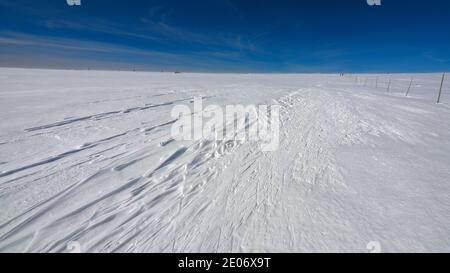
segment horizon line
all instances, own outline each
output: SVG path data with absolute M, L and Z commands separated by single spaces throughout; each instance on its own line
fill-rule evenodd
M 431 71 L 413 72 L 403 71 L 391 72 L 387 71 L 369 72 L 347 72 L 343 71 L 325 72 L 278 72 L 274 71 L 272 72 L 254 71 L 250 72 L 228 71 L 209 71 L 167 70 L 136 69 L 132 69 L 98 68 L 62 68 L 48 67 L 6 66 L 0 65 L 0 69 L 13 69 L 36 70 L 41 70 L 64 71 L 82 71 L 105 72 L 120 72 L 143 73 L 160 73 L 183 74 L 321 74 L 325 75 L 344 74 L 350 75 L 373 74 L 387 75 L 392 74 L 435 74 L 450 73 L 450 71 Z

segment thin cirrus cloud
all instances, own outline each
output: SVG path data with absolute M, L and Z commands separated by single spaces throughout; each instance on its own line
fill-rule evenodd
M 0 57 L 8 63 L 2 62 L 1 66 L 14 65 L 14 56 L 22 63 L 26 62 L 23 57 L 26 52 L 31 66 L 34 58 L 33 53 L 39 58 L 41 64 L 42 55 L 51 56 L 54 61 L 56 55 L 67 60 L 84 58 L 91 63 L 95 58 L 98 64 L 103 59 L 109 59 L 106 63 L 118 62 L 122 63 L 128 61 L 132 65 L 139 65 L 135 62 L 147 61 L 150 68 L 159 63 L 161 69 L 169 67 L 181 67 L 191 70 L 211 69 L 220 71 L 232 66 L 244 71 L 249 67 L 260 67 L 264 68 L 265 64 L 248 58 L 245 54 L 258 51 L 257 47 L 240 35 L 235 35 L 224 33 L 217 33 L 213 35 L 206 35 L 175 26 L 168 22 L 159 8 L 150 9 L 147 16 L 138 17 L 136 23 L 132 29 L 127 25 L 119 24 L 109 18 L 105 18 L 89 15 L 85 15 L 77 20 L 73 18 L 66 18 L 51 6 L 45 9 L 37 9 L 35 5 L 27 5 L 19 1 L 15 2 L 0 0 L 0 6 L 28 15 L 24 23 L 29 25 L 24 29 L 19 30 L 4 28 L 0 31 Z M 77 57 L 74 52 L 84 53 Z M 37 34 L 33 29 L 39 29 Z M 97 39 L 99 35 L 104 39 Z M 53 55 L 51 50 L 57 51 Z
M 26 61 L 22 59 L 25 51 L 29 57 L 29 61 L 33 63 L 33 52 L 37 55 L 41 55 L 40 62 L 43 55 L 68 59 L 67 64 L 71 59 L 86 59 L 87 65 L 95 59 L 100 60 L 108 59 L 108 65 L 112 62 L 128 62 L 132 65 L 145 61 L 154 68 L 157 63 L 162 70 L 171 67 L 181 67 L 192 71 L 208 69 L 212 71 L 273 71 L 274 64 L 270 63 L 273 58 L 273 53 L 266 50 L 262 45 L 258 44 L 278 28 L 279 24 L 265 28 L 246 31 L 224 28 L 200 30 L 187 26 L 174 18 L 179 18 L 179 13 L 174 16 L 173 11 L 174 7 L 167 8 L 155 5 L 126 24 L 109 16 L 97 16 L 97 14 L 83 14 L 77 18 L 66 16 L 67 10 L 60 12 L 53 5 L 47 5 L 45 9 L 36 9 L 36 5 L 27 5 L 19 1 L 12 3 L 4 0 L 0 0 L 0 5 L 29 15 L 24 23 L 29 25 L 19 30 L 10 30 L 6 28 L 0 34 L 1 55 L 9 55 L 7 59 L 11 60 L 11 55 L 22 58 L 21 63 Z M 222 1 L 223 8 L 229 10 L 238 17 L 241 11 L 232 1 Z M 81 56 L 75 56 L 74 52 L 78 52 Z M 283 64 L 275 66 L 282 68 Z M 51 49 L 55 51 L 52 55 Z
M 81 22 L 76 22 L 62 19 L 58 20 L 46 20 L 42 25 L 51 30 L 63 29 L 70 30 L 101 33 L 118 37 L 139 39 L 143 41 L 158 43 L 162 45 L 171 44 L 196 46 L 201 48 L 206 51 L 217 50 L 234 50 L 243 51 L 255 53 L 263 51 L 251 39 L 247 39 L 238 34 L 221 33 L 209 34 L 208 35 L 188 30 L 180 27 L 176 27 L 163 20 L 156 20 L 152 18 L 141 17 L 139 20 L 140 24 L 137 31 L 130 31 L 124 30 L 118 25 L 106 20 L 92 18 Z
M 123 53 L 139 55 L 158 56 L 163 56 L 167 57 L 172 55 L 166 53 L 156 52 L 146 50 L 142 50 L 130 47 L 119 46 L 101 42 L 80 40 L 68 38 L 45 36 L 40 36 L 21 33 L 13 32 L 0 32 L 0 45 L 13 45 L 18 46 L 41 47 L 48 47 L 62 49 L 97 52 L 114 53 Z
M 201 0 L 197 1 L 157 0 L 133 0 L 132 4 L 119 1 L 96 0 L 84 1 L 81 7 L 69 7 L 64 0 L 32 1 L 26 0 L 0 0 L 0 66 L 14 65 L 14 59 L 21 64 L 35 65 L 36 58 L 42 64 L 48 59 L 48 65 L 66 63 L 69 68 L 71 63 L 84 61 L 86 65 L 105 63 L 105 67 L 112 65 L 146 66 L 159 70 L 173 69 L 177 68 L 190 71 L 239 72 L 279 72 L 374 71 L 378 72 L 415 71 L 438 71 L 448 69 L 450 54 L 447 46 L 449 41 L 448 17 L 445 13 L 449 6 L 448 2 L 424 6 L 414 2 L 408 6 L 410 12 L 400 12 L 404 7 L 394 1 L 377 8 L 368 6 L 364 1 L 345 1 L 339 4 L 325 5 L 328 1 L 292 1 L 288 0 L 266 1 Z M 410 25 L 411 19 L 419 23 Z M 421 14 L 428 14 L 422 19 Z
M 233 52 L 213 51 L 178 53 L 170 53 L 101 42 L 30 34 L 13 32 L 0 32 L 0 46 L 8 53 L 19 53 L 16 61 L 21 64 L 25 64 L 28 59 L 30 66 L 37 66 L 32 63 L 38 60 L 40 65 L 45 64 L 42 57 L 48 57 L 49 62 L 46 66 L 53 67 L 51 64 L 55 59 L 54 54 L 48 52 L 62 51 L 61 57 L 66 62 L 57 62 L 57 67 L 68 68 L 73 61 L 80 63 L 80 57 L 85 56 L 85 67 L 91 66 L 103 69 L 115 69 L 114 65 L 119 69 L 123 69 L 127 63 L 126 59 L 135 58 L 141 61 L 127 67 L 138 67 L 144 69 L 161 69 L 161 67 L 168 69 L 191 69 L 193 65 L 196 69 L 192 71 L 219 71 L 233 69 L 237 69 L 243 71 L 248 71 L 237 63 L 242 58 Z M 13 66 L 14 60 L 11 55 L 7 57 L 0 54 L 0 58 L 3 64 Z M 92 53 L 98 57 L 98 53 L 107 56 L 106 60 L 91 59 Z M 249 65 L 256 67 L 264 67 L 263 63 L 248 60 Z M 110 55 L 119 56 L 124 56 L 121 62 L 119 57 L 111 60 Z M 80 52 L 87 54 L 80 56 Z M 71 51 L 74 54 L 66 54 Z
M 112 54 L 126 54 L 139 55 L 148 57 L 150 62 L 165 63 L 165 67 L 172 62 L 172 66 L 185 64 L 187 69 L 194 70 L 199 69 L 203 66 L 211 67 L 213 63 L 217 66 L 215 70 L 220 71 L 224 68 L 231 66 L 238 68 L 238 70 L 247 71 L 248 67 L 258 68 L 262 70 L 267 66 L 264 62 L 260 62 L 253 60 L 246 55 L 251 54 L 256 54 L 262 51 L 256 45 L 238 35 L 229 35 L 220 33 L 213 36 L 201 34 L 173 26 L 161 21 L 155 22 L 141 17 L 141 24 L 140 31 L 128 31 L 111 22 L 97 19 L 86 20 L 82 23 L 65 20 L 48 20 L 42 25 L 51 30 L 65 30 L 105 34 L 109 36 L 118 37 L 121 44 L 127 44 L 128 39 L 138 40 L 142 48 L 138 48 L 108 43 L 53 37 L 36 37 L 28 35 L 15 35 L 16 43 L 40 46 L 47 46 L 63 48 L 70 50 L 79 50 L 99 52 L 108 52 Z M 199 63 L 200 59 L 209 63 Z M 189 69 L 189 61 L 192 67 Z

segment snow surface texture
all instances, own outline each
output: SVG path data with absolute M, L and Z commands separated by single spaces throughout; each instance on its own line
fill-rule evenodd
M 445 85 L 441 104 L 436 104 L 441 74 L 393 75 L 389 93 L 387 90 L 389 75 L 288 75 L 188 74 L 0 69 L 0 252 L 66 252 L 75 242 L 82 252 L 367 252 L 368 242 L 378 242 L 382 252 L 450 251 L 450 84 Z M 263 153 L 255 142 L 175 141 L 171 138 L 171 108 L 178 103 L 190 104 L 196 96 L 204 96 L 206 104 L 281 104 L 280 150 Z M 412 75 L 414 79 L 409 96 L 404 97 Z

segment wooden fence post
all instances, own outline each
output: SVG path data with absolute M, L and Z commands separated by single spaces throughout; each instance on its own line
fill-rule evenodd
M 391 81 L 392 76 L 390 76 L 388 85 L 387 90 L 388 93 L 390 91 Z
M 445 71 L 442 76 L 441 84 L 440 86 L 439 93 L 437 101 L 438 105 L 440 103 L 441 95 L 444 81 L 445 77 Z
M 411 77 L 411 80 L 408 88 L 405 96 L 408 96 L 409 93 L 412 85 L 413 79 L 413 77 Z

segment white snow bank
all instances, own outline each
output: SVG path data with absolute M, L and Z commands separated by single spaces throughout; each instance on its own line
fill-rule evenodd
M 1 252 L 64 252 L 75 241 L 84 252 L 269 252 L 330 251 L 365 252 L 368 242 L 378 241 L 383 252 L 450 251 L 450 84 L 445 85 L 441 104 L 435 104 L 441 74 L 392 75 L 391 91 L 387 93 L 389 75 L 292 75 L 188 74 L 0 69 L 0 248 Z M 177 103 L 189 103 L 196 96 L 203 96 L 208 104 L 278 104 L 282 106 L 280 150 L 263 154 L 256 143 L 197 141 L 174 141 L 170 135 L 171 109 Z M 409 96 L 404 97 L 412 76 L 414 80 Z

